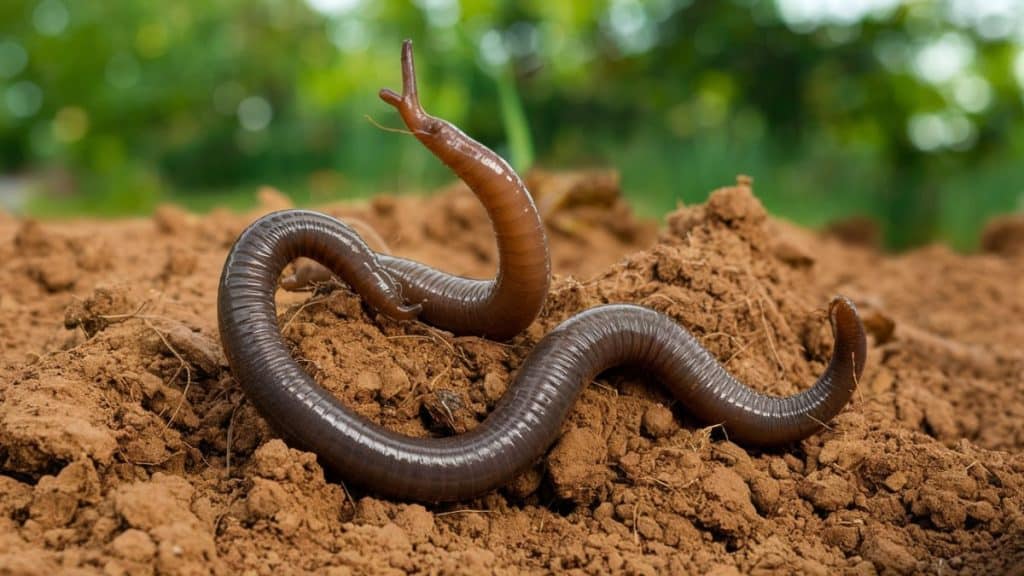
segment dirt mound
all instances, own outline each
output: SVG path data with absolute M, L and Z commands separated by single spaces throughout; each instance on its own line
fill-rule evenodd
M 394 322 L 367 311 L 347 289 L 324 294 L 280 294 L 282 332 L 309 373 L 363 416 L 409 435 L 442 435 L 471 429 L 490 411 L 531 346 L 560 321 L 598 302 L 635 302 L 663 311 L 688 329 L 740 379 L 763 391 L 788 395 L 807 386 L 824 369 L 832 346 L 824 306 L 838 292 L 857 301 L 872 335 L 868 364 L 854 402 L 820 434 L 779 452 L 746 450 L 695 421 L 641 370 L 613 370 L 585 389 L 548 456 L 499 491 L 457 505 L 431 506 L 384 501 L 355 491 L 317 463 L 315 456 L 287 447 L 255 412 L 226 368 L 216 332 L 216 285 L 225 253 L 236 236 L 259 213 L 192 215 L 168 205 L 147 221 L 45 223 L 0 219 L 0 346 L 0 573 L 316 573 L 332 574 L 426 572 L 458 574 L 539 572 L 604 573 L 1024 573 L 1024 350 L 1024 292 L 1020 289 L 1021 254 L 1012 241 L 993 241 L 990 252 L 966 257 L 937 246 L 891 257 L 836 234 L 819 235 L 768 217 L 745 180 L 713 193 L 706 204 L 681 208 L 667 218 L 665 229 L 634 219 L 617 195 L 617 179 L 608 173 L 555 174 L 530 178 L 550 231 L 555 281 L 539 321 L 508 344 L 451 335 L 421 324 Z M 469 275 L 493 274 L 495 254 L 485 214 L 467 190 L 457 186 L 431 198 L 378 198 L 366 204 L 322 207 L 354 223 L 373 246 Z M 286 197 L 264 190 L 261 212 L 289 205 Z

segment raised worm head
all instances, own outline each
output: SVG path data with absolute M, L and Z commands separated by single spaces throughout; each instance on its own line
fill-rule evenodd
M 396 108 L 399 112 L 408 128 L 420 139 L 426 138 L 435 135 L 441 131 L 445 123 L 439 119 L 429 115 L 424 111 L 419 102 L 413 55 L 412 41 L 407 39 L 403 42 L 402 51 L 402 68 L 403 86 L 401 95 L 389 89 L 380 90 L 379 95 L 382 100 Z

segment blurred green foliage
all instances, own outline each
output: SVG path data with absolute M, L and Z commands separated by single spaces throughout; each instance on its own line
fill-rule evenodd
M 646 214 L 661 214 L 681 202 L 702 201 L 710 190 L 749 173 L 768 209 L 811 226 L 844 216 L 867 215 L 882 221 L 889 246 L 902 247 L 936 239 L 971 248 L 985 219 L 996 213 L 1024 208 L 1024 99 L 1024 6 L 1015 1 L 806 0 L 694 2 L 683 0 L 524 1 L 470 0 L 183 0 L 167 4 L 134 0 L 7 0 L 0 5 L 0 174 L 5 174 L 0 200 L 17 208 L 22 191 L 34 192 L 20 209 L 46 214 L 87 213 L 107 215 L 144 212 L 167 198 L 198 208 L 248 203 L 259 183 L 278 186 L 302 202 L 429 188 L 451 178 L 413 139 L 376 126 L 401 126 L 396 114 L 375 97 L 379 87 L 398 87 L 400 39 L 415 38 L 423 104 L 510 158 L 517 168 L 610 165 L 621 169 L 627 193 Z

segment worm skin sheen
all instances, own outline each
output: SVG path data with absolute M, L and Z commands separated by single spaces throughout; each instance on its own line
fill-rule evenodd
M 409 302 L 422 305 L 420 319 L 437 327 L 459 334 L 472 334 L 499 340 L 509 339 L 530 325 L 540 310 L 548 291 L 550 280 L 550 262 L 543 224 L 535 205 L 523 181 L 504 159 L 445 120 L 431 116 L 424 111 L 419 101 L 411 41 L 405 40 L 402 49 L 403 92 L 399 94 L 387 89 L 380 91 L 380 98 L 397 109 L 406 125 L 419 141 L 468 185 L 483 205 L 491 221 L 497 242 L 499 265 L 496 277 L 491 280 L 470 279 L 449 274 L 415 261 L 379 254 L 378 261 L 401 286 L 403 297 Z M 281 283 L 285 288 L 294 289 L 311 281 L 328 279 L 329 275 L 321 266 L 312 271 L 303 271 Z
M 386 272 L 356 235 L 331 218 L 290 211 L 266 216 L 244 231 L 228 256 L 219 286 L 218 311 L 222 343 L 234 375 L 258 410 L 281 432 L 302 447 L 317 453 L 322 463 L 348 479 L 384 496 L 424 501 L 447 501 L 473 497 L 504 483 L 542 456 L 556 439 L 563 422 L 583 386 L 604 370 L 624 363 L 649 372 L 664 383 L 681 404 L 704 421 L 722 425 L 730 438 L 750 444 L 769 446 L 796 441 L 812 433 L 841 410 L 851 396 L 864 365 L 866 345 L 863 327 L 852 303 L 842 297 L 832 301 L 829 312 L 836 343 L 830 365 L 814 386 L 789 398 L 761 395 L 734 379 L 687 331 L 663 314 L 638 306 L 618 304 L 595 307 L 568 319 L 542 339 L 530 353 L 491 414 L 470 432 L 446 438 L 412 438 L 387 430 L 348 409 L 304 372 L 290 355 L 278 328 L 274 299 L 278 277 L 287 263 L 300 255 L 322 261 L 384 313 L 405 318 L 415 315 L 415 307 L 404 306 Z

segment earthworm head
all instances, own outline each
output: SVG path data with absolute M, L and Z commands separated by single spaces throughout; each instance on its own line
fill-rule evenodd
M 380 90 L 379 95 L 382 100 L 396 108 L 400 113 L 406 125 L 418 137 L 425 136 L 437 132 L 441 126 L 441 122 L 425 112 L 419 102 L 412 45 L 412 41 L 408 39 L 403 42 L 401 59 L 403 82 L 402 95 L 387 88 Z
M 865 331 L 861 319 L 853 302 L 844 296 L 836 296 L 829 304 L 829 316 L 836 342 L 835 347 L 836 353 L 851 354 L 853 358 L 856 378 L 859 379 L 864 367 L 866 355 L 866 340 Z

